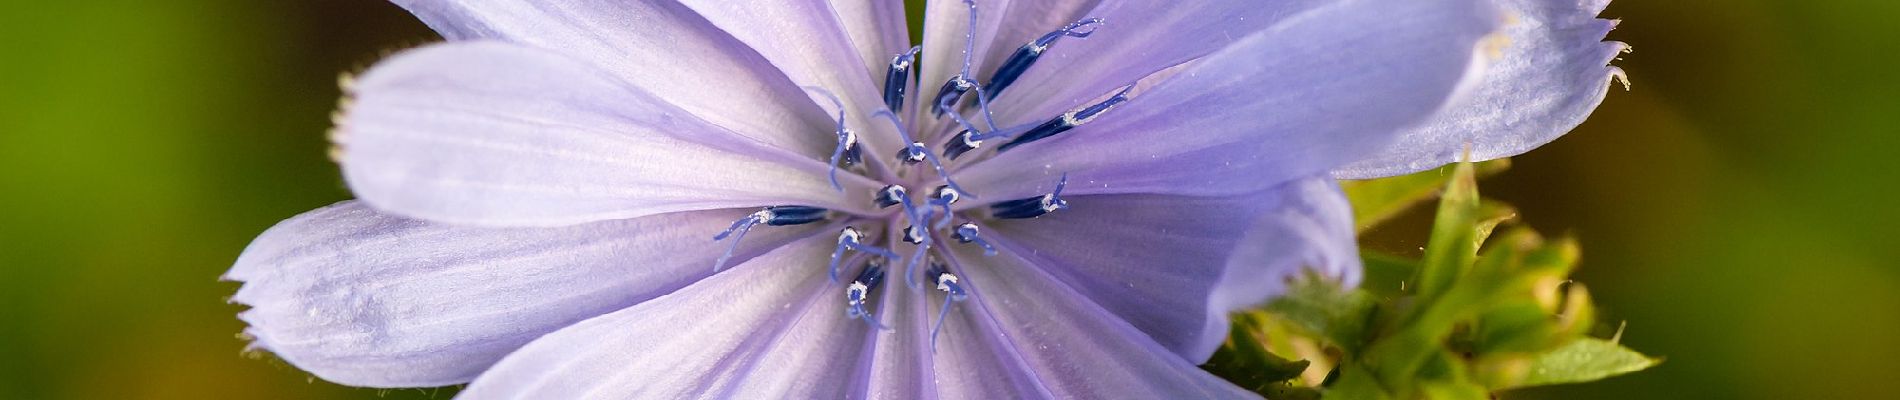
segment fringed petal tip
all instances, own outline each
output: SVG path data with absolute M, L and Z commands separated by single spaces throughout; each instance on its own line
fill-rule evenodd
M 1334 176 L 1341 179 L 1364 179 L 1400 175 L 1434 168 L 1459 160 L 1468 145 L 1474 162 L 1514 156 L 1549 143 L 1581 124 L 1603 101 L 1610 90 L 1620 83 L 1626 91 L 1631 87 L 1626 71 L 1612 65 L 1621 55 L 1631 52 L 1628 43 L 1604 40 L 1620 21 L 1597 18 L 1609 1 L 1557 2 L 1534 0 L 1494 0 L 1515 18 L 1503 28 L 1509 40 L 1500 58 L 1493 61 L 1477 86 L 1462 101 L 1455 103 L 1420 124 L 1406 129 L 1400 139 L 1383 151 L 1333 171 Z

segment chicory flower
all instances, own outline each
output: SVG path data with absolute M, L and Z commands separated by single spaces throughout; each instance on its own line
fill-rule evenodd
M 1351 286 L 1359 269 L 1348 207 L 1332 178 L 1391 175 L 1441 165 L 1466 146 L 1483 159 L 1515 155 L 1571 129 L 1601 101 L 1620 45 L 1600 42 L 1611 24 L 1595 19 L 1599 2 L 1513 0 L 1015 1 L 929 3 L 923 44 L 912 47 L 898 1 L 520 1 L 396 0 L 450 40 L 393 56 L 352 81 L 334 133 L 337 160 L 358 199 L 311 211 L 274 226 L 248 247 L 225 278 L 245 282 L 235 297 L 253 345 L 329 381 L 374 388 L 468 384 L 468 398 L 1023 398 L 1245 398 L 1253 395 L 1196 368 L 1225 338 L 1228 312 L 1275 297 L 1290 276 L 1309 271 Z

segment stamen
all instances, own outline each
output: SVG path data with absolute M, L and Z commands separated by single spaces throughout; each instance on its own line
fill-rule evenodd
M 905 92 L 908 88 L 908 80 L 912 74 L 911 70 L 915 56 L 921 51 L 921 46 L 915 46 L 909 50 L 894 57 L 890 63 L 885 82 L 884 99 L 887 107 L 891 110 L 901 110 L 904 102 Z
M 1134 88 L 1133 84 L 1125 87 L 1104 101 L 1076 110 L 1070 111 L 1030 129 L 1011 141 L 998 147 L 998 154 L 1014 147 L 1051 137 L 1087 123 L 1117 105 L 1127 101 L 1127 94 Z
M 919 207 L 906 196 L 901 199 L 905 217 L 910 224 L 906 227 L 902 240 L 917 245 L 911 256 L 905 264 L 905 282 L 907 286 L 914 290 L 918 289 L 915 273 L 918 262 L 926 256 L 929 248 L 933 243 L 932 237 L 929 232 L 918 228 L 922 226 L 927 226 L 927 222 L 931 217 L 931 209 Z
M 975 138 L 972 130 L 964 129 L 944 143 L 944 149 L 942 155 L 954 161 L 959 157 L 971 150 L 975 150 L 981 146 L 982 140 Z
M 974 82 L 966 78 L 970 76 L 969 66 L 972 62 L 975 30 L 977 19 L 977 7 L 974 0 L 963 0 L 969 10 L 969 15 L 963 54 L 963 66 L 958 75 L 949 78 L 940 89 L 935 100 L 936 107 L 932 109 L 933 116 L 941 117 L 944 112 L 951 112 L 947 106 L 952 104 L 969 90 L 977 86 Z
M 880 247 L 863 243 L 863 232 L 853 227 L 847 226 L 841 231 L 837 245 L 834 249 L 828 268 L 828 274 L 832 282 L 838 282 L 837 275 L 842 257 L 847 250 L 853 250 L 878 255 L 894 261 L 898 259 L 898 255 L 890 250 Z
M 905 152 L 900 152 L 900 159 L 909 154 L 917 154 L 931 165 L 946 185 L 956 189 L 972 198 L 976 198 L 977 196 L 964 190 L 952 179 L 940 160 L 926 149 L 922 143 L 913 140 L 896 115 L 887 110 L 880 110 L 872 116 L 886 118 L 894 125 L 903 140 L 910 143 Z
M 837 111 L 835 134 L 837 138 L 837 144 L 830 158 L 829 178 L 832 186 L 842 193 L 843 189 L 837 177 L 838 169 L 842 166 L 850 166 L 861 162 L 861 150 L 856 133 L 846 128 L 845 123 L 845 109 L 841 101 L 834 94 L 820 87 L 808 86 L 801 86 L 801 88 L 811 93 L 817 94 L 829 100 Z
M 963 61 L 959 74 L 950 78 L 939 91 L 933 116 L 941 117 L 943 113 L 948 113 L 967 129 L 976 130 L 973 125 L 956 113 L 953 108 L 967 92 L 973 90 L 977 92 L 977 99 L 983 116 L 990 130 L 995 131 L 997 127 L 988 103 L 991 96 L 986 95 L 983 86 L 974 81 L 975 76 L 971 71 L 973 52 L 977 22 L 977 6 L 973 0 L 964 0 L 969 9 L 969 21 L 967 26 Z
M 973 243 L 984 249 L 985 256 L 993 256 L 997 253 L 994 247 L 988 242 L 980 237 L 980 229 L 977 225 L 967 222 L 957 226 L 952 237 L 962 243 Z
M 996 70 L 987 86 L 988 91 L 987 96 L 993 98 L 997 96 L 1030 68 L 1049 47 L 1063 37 L 1088 38 L 1104 20 L 1100 18 L 1087 18 L 1072 23 L 1058 30 L 1050 32 L 1037 39 L 1025 44 L 1015 52 Z
M 862 320 L 879 330 L 891 330 L 886 326 L 880 323 L 873 314 L 865 308 L 870 292 L 875 289 L 882 283 L 884 272 L 882 266 L 874 262 L 867 262 L 859 276 L 846 289 L 846 295 L 847 305 L 846 314 L 848 318 Z
M 770 206 L 733 222 L 729 228 L 713 238 L 714 241 L 720 241 L 731 235 L 734 239 L 726 251 L 716 261 L 713 267 L 714 272 L 719 271 L 731 257 L 745 234 L 753 227 L 759 224 L 774 226 L 800 225 L 825 220 L 829 214 L 828 210 L 822 208 L 806 206 Z
M 991 217 L 999 219 L 1024 219 L 1035 218 L 1057 210 L 1067 208 L 1067 202 L 1059 197 L 1066 184 L 1067 179 L 1065 173 L 1061 177 L 1052 193 L 1039 196 L 994 203 L 990 205 Z
M 929 234 L 924 229 L 917 225 L 908 225 L 905 229 L 902 239 L 905 242 L 915 244 L 923 244 Z
M 873 199 L 875 205 L 880 209 L 885 208 L 902 203 L 907 199 L 907 192 L 903 186 L 899 185 L 888 185 L 878 190 Z
M 939 317 L 934 325 L 930 336 L 933 351 L 935 348 L 936 340 L 953 302 L 965 300 L 968 295 L 961 283 L 959 277 L 949 272 L 941 265 L 932 265 L 931 276 L 937 284 L 936 289 L 946 292 L 944 302 L 940 310 Z
M 928 204 L 942 208 L 942 213 L 941 218 L 937 223 L 934 228 L 941 229 L 948 225 L 953 215 L 951 206 L 961 199 L 961 194 L 957 190 L 946 185 L 942 186 L 938 186 L 933 192 L 932 199 Z
M 900 163 L 907 166 L 916 164 L 926 160 L 928 151 L 922 142 L 913 142 L 899 150 L 896 156 Z
M 931 109 L 932 115 L 939 118 L 948 111 L 951 111 L 950 106 L 954 105 L 962 96 L 975 86 L 973 82 L 959 75 L 949 78 L 939 89 L 938 94 L 934 102 L 936 106 Z

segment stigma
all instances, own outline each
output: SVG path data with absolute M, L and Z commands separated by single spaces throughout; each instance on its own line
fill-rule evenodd
M 1086 18 L 1070 24 L 1060 29 L 1048 33 L 1018 48 L 991 76 L 991 80 L 987 87 L 987 96 L 993 98 L 998 95 L 1031 67 L 1047 49 L 1063 37 L 1071 37 L 1079 39 L 1088 38 L 1103 21 L 1101 18 Z
M 998 147 L 997 152 L 1000 153 L 1021 145 L 1045 139 L 1067 131 L 1092 121 L 1103 113 L 1128 100 L 1127 96 L 1134 86 L 1129 85 L 1123 87 L 1119 91 L 1103 101 L 1075 110 L 1070 111 L 1042 123 L 1016 136 L 1010 141 Z
M 1058 181 L 1054 190 L 1050 193 L 1038 196 L 999 202 L 990 205 L 991 218 L 999 219 L 1026 219 L 1035 218 L 1068 207 L 1068 202 L 1060 197 L 1062 190 L 1066 187 L 1067 177 L 1066 172 Z
M 755 226 L 761 224 L 772 226 L 802 225 L 825 220 L 830 216 L 829 210 L 817 207 L 793 205 L 789 206 L 770 206 L 736 220 L 728 229 L 714 236 L 713 241 L 719 241 L 731 236 L 733 240 L 726 251 L 716 260 L 712 271 L 719 271 L 731 257 L 745 234 Z
M 870 293 L 882 283 L 884 275 L 883 267 L 879 264 L 874 262 L 867 262 L 856 279 L 846 287 L 846 316 L 851 319 L 859 319 L 879 330 L 890 330 L 890 328 L 880 323 L 876 317 L 866 307 Z
M 897 254 L 888 249 L 869 244 L 864 241 L 864 233 L 856 228 L 848 226 L 841 230 L 837 243 L 831 256 L 828 268 L 828 275 L 832 282 L 838 282 L 838 271 L 846 251 L 856 251 L 880 256 L 890 260 L 895 260 L 899 258 Z
M 904 101 L 905 93 L 908 88 L 911 71 L 916 56 L 921 50 L 921 46 L 916 46 L 907 51 L 896 55 L 889 64 L 885 81 L 884 101 L 889 110 L 902 110 Z
M 946 267 L 940 264 L 933 264 L 929 275 L 936 284 L 936 289 L 945 293 L 943 302 L 937 320 L 933 326 L 930 337 L 931 344 L 934 350 L 936 341 L 949 311 L 953 303 L 967 299 L 968 295 L 960 278 L 956 275 L 948 271 Z

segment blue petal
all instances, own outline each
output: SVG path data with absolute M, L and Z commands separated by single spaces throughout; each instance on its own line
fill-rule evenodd
M 450 40 L 499 40 L 560 52 L 598 67 L 630 85 L 664 99 L 697 118 L 758 141 L 819 160 L 829 155 L 832 146 L 824 139 L 834 124 L 831 118 L 816 104 L 785 99 L 803 99 L 805 94 L 770 63 L 681 4 L 669 1 L 511 0 L 393 0 Z
M 1142 193 L 1217 195 L 1256 192 L 1296 178 L 1325 172 L 1384 148 L 1401 129 L 1422 121 L 1455 98 L 1482 70 L 1479 42 L 1496 31 L 1503 19 L 1487 0 L 1360 0 L 1316 10 L 1250 36 L 1193 63 L 1147 90 L 1135 90 L 1132 100 L 1063 135 L 1030 144 L 964 168 L 957 177 L 973 191 L 998 200 L 1038 195 L 1063 173 L 1069 174 L 1073 194 Z
M 709 265 L 725 248 L 709 245 L 705 236 L 751 210 L 693 212 L 559 228 L 498 229 L 451 226 L 378 213 L 360 202 L 347 201 L 288 219 L 262 234 L 244 252 L 224 278 L 245 283 L 231 301 L 252 306 L 240 314 L 256 347 L 273 352 L 293 365 L 329 381 L 358 386 L 387 387 L 437 386 L 467 382 L 500 358 L 534 338 L 572 323 L 649 300 L 710 275 Z M 735 259 L 743 260 L 820 229 L 814 227 L 787 227 L 754 233 L 741 247 Z
M 796 204 L 839 210 L 870 211 L 870 192 L 877 184 L 856 174 L 844 175 L 845 195 L 840 195 L 824 176 L 828 166 L 816 160 L 773 148 L 702 121 L 643 90 L 628 85 L 600 69 L 548 51 L 497 42 L 452 42 L 402 53 L 368 71 L 354 87 L 354 99 L 338 129 L 339 160 L 351 189 L 370 205 L 395 214 L 444 222 L 496 226 L 555 226 L 680 211 Z
M 851 386 L 858 371 L 862 339 L 871 329 L 863 322 L 844 318 L 843 286 L 829 281 L 823 268 L 833 245 L 828 236 L 795 242 L 663 297 L 585 321 L 541 337 L 501 361 L 462 391 L 460 398 L 475 399 L 772 398 L 841 398 Z
M 1516 19 L 1504 31 L 1510 40 L 1500 59 L 1494 60 L 1469 99 L 1438 113 L 1428 123 L 1406 130 L 1401 138 L 1384 152 L 1335 170 L 1334 176 L 1344 179 L 1371 178 L 1398 175 L 1429 169 L 1460 160 L 1468 145 L 1472 160 L 1487 160 L 1518 155 L 1549 142 L 1577 127 L 1603 101 L 1615 78 L 1623 76 L 1622 70 L 1607 64 L 1629 47 L 1623 43 L 1602 41 L 1616 22 L 1595 18 L 1609 1 L 1496 0 Z

